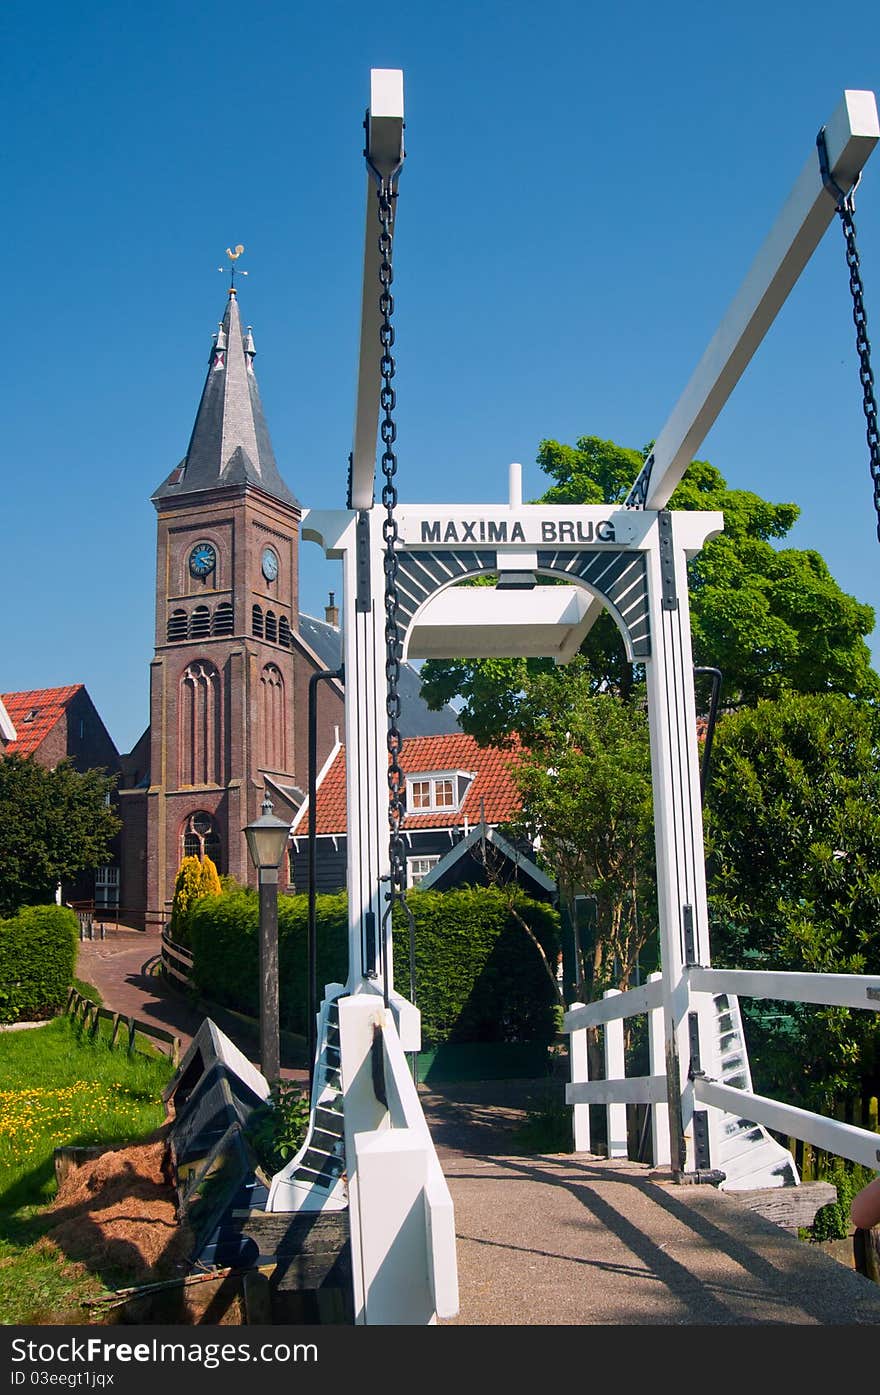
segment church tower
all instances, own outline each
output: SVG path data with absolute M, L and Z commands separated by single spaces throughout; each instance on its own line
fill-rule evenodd
M 298 529 L 302 508 L 281 477 L 273 454 L 254 372 L 255 347 L 250 327 L 242 328 L 234 285 L 210 355 L 207 376 L 186 456 L 152 495 L 158 518 L 155 655 L 151 668 L 150 719 L 150 781 L 147 793 L 146 904 L 156 913 L 169 903 L 181 856 L 206 854 L 241 883 L 256 883 L 242 829 L 258 815 L 267 785 L 279 816 L 292 816 L 302 797 L 296 776 L 297 727 L 306 719 L 296 711 L 302 685 L 294 668 L 299 641 L 298 582 Z

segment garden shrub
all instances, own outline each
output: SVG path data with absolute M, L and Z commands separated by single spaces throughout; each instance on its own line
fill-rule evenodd
M 78 935 L 78 920 L 70 908 L 53 904 L 23 908 L 15 917 L 0 921 L 0 1023 L 31 1021 L 53 1016 L 63 1007 L 73 979 Z
M 207 895 L 219 895 L 221 890 L 220 882 L 215 864 L 207 857 L 202 860 L 196 856 L 186 856 L 182 860 L 176 877 L 169 928 L 170 938 L 183 945 L 189 945 L 189 920 L 192 909 L 198 900 Z
M 199 884 L 199 897 L 220 895 L 222 890 L 220 879 L 216 865 L 210 857 L 205 855 L 201 861 Z
M 533 946 L 510 914 L 506 894 L 493 888 L 468 888 L 443 893 L 412 891 L 407 898 L 415 919 L 416 998 L 421 1014 L 424 1046 L 455 1042 L 550 1042 L 556 1031 L 553 992 Z M 189 937 L 194 957 L 193 982 L 209 999 L 257 1017 L 259 1008 L 258 953 L 259 902 L 256 893 L 244 889 L 202 899 L 193 907 L 189 917 Z M 282 1027 L 305 1035 L 307 1003 L 307 896 L 279 897 L 279 959 L 280 1017 Z M 327 982 L 344 982 L 347 976 L 347 897 L 344 893 L 316 897 L 318 993 Z M 521 896 L 516 906 L 542 941 L 552 962 L 558 950 L 558 915 L 550 906 Z M 399 916 L 394 927 L 395 988 L 406 996 L 410 995 L 408 930 L 404 916 Z
M 837 1189 L 837 1199 L 817 1211 L 812 1225 L 807 1232 L 813 1242 L 847 1238 L 853 1230 L 849 1209 L 853 1198 L 875 1175 L 869 1169 L 845 1159 L 835 1157 L 830 1158 L 827 1165 L 819 1169 L 820 1179 L 833 1183 Z
M 240 888 L 215 897 L 202 898 L 193 908 L 189 917 L 190 943 L 194 957 L 193 974 L 194 985 L 211 1000 L 257 1018 L 259 1011 L 259 899 L 255 890 Z M 307 931 L 308 897 L 279 897 L 279 991 L 281 1028 L 306 1034 L 308 945 Z M 345 895 L 317 897 L 317 961 L 319 994 L 325 983 L 345 980 L 347 973 L 347 915 Z

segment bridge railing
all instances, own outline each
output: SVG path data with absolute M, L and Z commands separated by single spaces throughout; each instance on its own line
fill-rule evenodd
M 669 1107 L 676 1107 L 682 1084 L 667 1079 L 662 1012 L 662 974 L 651 975 L 646 984 L 623 993 L 611 989 L 597 1002 L 572 1007 L 565 1015 L 563 1028 L 571 1037 L 571 1082 L 566 1088 L 566 1101 L 574 1107 L 574 1140 L 576 1151 L 590 1151 L 590 1105 L 606 1107 L 608 1156 L 627 1156 L 626 1105 L 647 1104 L 651 1110 L 655 1166 L 670 1163 Z M 682 971 L 690 1009 L 696 1009 L 701 998 L 729 995 L 880 1011 L 880 976 L 718 969 L 690 966 Z M 698 1070 L 692 1076 L 695 1101 L 741 1117 L 875 1170 L 880 1169 L 880 1136 L 874 1132 L 714 1080 Z M 649 1075 L 627 1078 L 624 1060 L 624 1021 L 648 1013 Z M 586 1032 L 596 1027 L 604 1027 L 604 1079 L 590 1079 Z

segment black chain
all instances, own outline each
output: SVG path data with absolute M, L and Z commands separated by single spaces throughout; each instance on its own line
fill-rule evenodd
M 380 435 L 383 446 L 381 467 L 385 482 L 382 489 L 382 501 L 387 513 L 382 525 L 384 542 L 386 675 L 387 685 L 386 708 L 388 719 L 387 745 L 390 758 L 388 767 L 389 807 L 390 900 L 401 899 L 405 888 L 405 852 L 401 826 L 404 815 L 404 773 L 400 758 L 403 743 L 398 724 L 401 711 L 399 688 L 401 643 L 398 621 L 397 558 L 395 550 L 399 534 L 394 512 L 398 497 L 395 481 L 397 462 L 395 450 L 396 426 L 392 416 L 397 402 L 394 386 L 395 362 L 392 352 L 395 337 L 392 322 L 394 299 L 391 289 L 393 273 L 391 260 L 395 190 L 391 180 L 380 179 L 377 191 L 380 228 L 379 247 L 381 258 L 379 273 L 380 286 L 379 307 L 382 318 L 379 335 L 382 348 L 380 405 L 383 414 L 380 423 Z
M 850 287 L 853 303 L 853 318 L 856 330 L 856 345 L 860 365 L 859 374 L 863 392 L 863 409 L 866 422 L 866 436 L 869 452 L 870 469 L 873 483 L 874 506 L 877 517 L 877 533 L 880 540 L 880 432 L 878 428 L 878 413 L 871 362 L 871 347 L 867 332 L 867 320 L 864 302 L 864 290 L 860 272 L 860 260 L 856 242 L 856 230 L 854 216 L 854 195 L 852 191 L 838 202 L 837 211 L 840 218 L 846 244 L 846 258 L 850 276 Z

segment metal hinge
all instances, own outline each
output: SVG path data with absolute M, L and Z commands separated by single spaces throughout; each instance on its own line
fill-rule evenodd
M 667 510 L 661 510 L 658 514 L 658 528 L 661 581 L 661 608 L 668 610 L 677 610 L 679 605 L 676 584 L 671 513 Z

